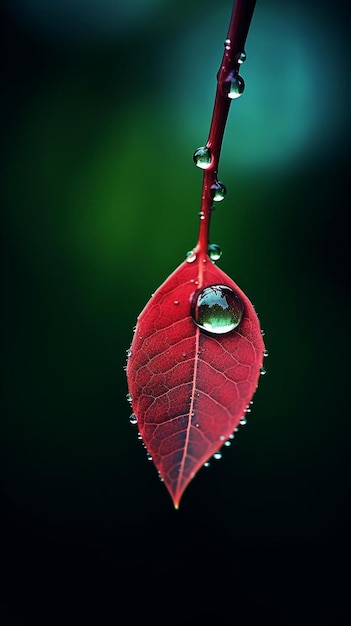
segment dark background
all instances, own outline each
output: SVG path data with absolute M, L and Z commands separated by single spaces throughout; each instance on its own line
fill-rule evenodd
M 232 105 L 221 154 L 220 175 L 229 192 L 212 217 L 211 239 L 224 250 L 219 264 L 246 292 L 258 310 L 269 353 L 250 419 L 221 460 L 200 471 L 186 491 L 176 512 L 169 496 L 130 424 L 124 367 L 136 317 L 154 291 L 196 243 L 202 174 L 192 163 L 192 152 L 207 141 L 216 81 L 232 6 L 227 0 L 61 1 L 17 0 L 2 3 L 2 341 L 1 502 L 2 624 L 89 622 L 101 625 L 139 620 L 247 624 L 344 624 L 349 616 L 349 534 L 349 275 L 347 267 L 350 139 L 349 31 L 351 10 L 343 3 L 258 1 L 247 43 L 247 60 L 242 70 L 247 90 Z

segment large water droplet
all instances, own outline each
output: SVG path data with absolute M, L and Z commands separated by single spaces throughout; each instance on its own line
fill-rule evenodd
M 243 78 L 236 74 L 229 77 L 225 82 L 223 86 L 224 93 L 231 99 L 235 99 L 241 96 L 245 88 L 245 84 Z
M 196 166 L 202 169 L 207 169 L 211 166 L 212 162 L 212 156 L 211 152 L 209 148 L 205 146 L 206 147 L 201 147 L 196 150 L 193 155 L 193 159 Z
M 217 181 L 210 187 L 210 191 L 212 199 L 217 202 L 221 201 L 225 198 L 226 194 L 226 188 L 224 184 L 219 181 Z
M 208 249 L 208 254 L 210 258 L 212 261 L 216 261 L 219 260 L 222 254 L 222 252 L 220 248 L 217 244 L 209 244 Z
M 241 300 L 237 294 L 229 287 L 224 285 L 211 285 L 194 294 L 191 313 L 194 321 L 198 327 L 212 334 L 224 334 L 233 331 L 240 324 L 242 317 L 244 308 Z

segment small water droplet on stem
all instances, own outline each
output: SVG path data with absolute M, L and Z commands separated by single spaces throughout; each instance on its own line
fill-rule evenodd
M 194 152 L 193 156 L 193 160 L 196 166 L 200 168 L 201 169 L 208 169 L 211 165 L 213 160 L 211 151 L 208 147 L 204 146 L 199 148 Z
M 209 244 L 208 248 L 208 252 L 207 250 L 209 256 L 212 261 L 216 261 L 219 260 L 222 254 L 222 252 L 220 248 L 217 244 Z
M 235 99 L 239 98 L 242 94 L 245 88 L 245 83 L 242 77 L 237 74 L 231 74 L 225 82 L 224 81 L 223 88 L 224 94 L 231 99 Z
M 213 201 L 218 202 L 222 201 L 225 197 L 227 192 L 226 189 L 225 185 L 219 181 L 217 181 L 211 185 L 210 190 L 211 197 Z

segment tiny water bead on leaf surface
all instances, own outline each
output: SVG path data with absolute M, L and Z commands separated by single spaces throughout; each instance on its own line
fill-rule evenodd
M 193 155 L 193 160 L 196 166 L 200 168 L 205 170 L 209 168 L 211 166 L 213 158 L 212 155 L 211 151 L 208 147 L 204 146 L 206 147 L 201 147 L 196 150 Z
M 222 252 L 220 248 L 217 244 L 209 244 L 207 252 L 209 256 L 212 261 L 217 261 L 221 258 Z
M 138 421 L 136 416 L 133 412 L 129 417 L 129 420 L 132 425 L 133 425 L 137 424 L 137 420 Z
M 192 304 L 192 316 L 196 325 L 203 330 L 216 335 L 228 333 L 234 330 L 240 324 L 244 310 L 242 301 L 239 297 L 231 288 L 224 285 L 212 285 L 205 288 L 195 295 Z
M 224 184 L 219 181 L 216 181 L 210 188 L 211 198 L 212 196 L 213 201 L 217 202 L 221 201 L 225 198 L 226 194 L 226 188 Z

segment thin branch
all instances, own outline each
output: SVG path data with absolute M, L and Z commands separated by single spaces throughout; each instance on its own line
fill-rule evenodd
M 217 75 L 217 86 L 213 111 L 208 140 L 205 146 L 194 153 L 194 161 L 200 168 L 204 169 L 199 233 L 196 253 L 201 254 L 207 253 L 211 212 L 215 196 L 225 197 L 225 189 L 219 183 L 217 178 L 220 155 L 224 132 L 230 107 L 232 100 L 240 96 L 244 89 L 244 81 L 239 75 L 239 70 L 245 58 L 245 44 L 255 6 L 257 0 L 236 0 L 233 7 L 227 37 L 224 44 L 225 48 L 220 68 Z

